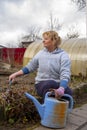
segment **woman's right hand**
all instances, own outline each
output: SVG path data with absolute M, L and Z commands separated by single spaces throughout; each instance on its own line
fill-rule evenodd
M 14 73 L 9 76 L 9 81 L 12 81 L 13 82 L 17 76 L 23 75 L 24 74 L 22 70 L 18 70 L 20 71 Z
M 13 82 L 14 81 L 16 77 L 16 73 L 14 73 L 10 75 L 9 78 L 9 82 L 12 81 Z

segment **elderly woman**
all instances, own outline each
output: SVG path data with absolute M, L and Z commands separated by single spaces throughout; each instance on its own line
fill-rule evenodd
M 59 48 L 59 46 L 61 43 L 61 39 L 57 32 L 53 31 L 48 31 L 43 33 L 43 42 L 44 48 L 37 53 L 27 65 L 17 72 L 14 73 L 9 76 L 9 82 L 10 80 L 14 81 L 14 79 L 18 76 L 30 73 L 36 70 L 37 70 L 37 75 L 35 79 L 35 87 L 38 95 L 44 98 L 44 97 L 46 93 L 47 92 L 51 90 L 49 89 L 53 89 L 56 97 L 60 97 L 64 95 L 64 93 L 66 93 L 70 95 L 72 95 L 72 91 L 71 90 L 68 86 L 68 85 L 70 78 L 70 68 L 71 62 L 68 55 L 63 49 Z

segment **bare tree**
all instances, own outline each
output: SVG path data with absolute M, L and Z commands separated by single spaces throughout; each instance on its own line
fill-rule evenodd
M 79 31 L 77 30 L 75 25 L 71 25 L 67 34 L 67 38 L 69 39 L 74 38 L 78 38 L 79 36 Z
M 77 7 L 78 5 L 79 10 L 84 9 L 82 8 L 86 7 L 86 0 L 70 0 L 75 3 L 76 3 Z
M 29 27 L 26 35 L 22 37 L 22 40 L 29 41 L 34 41 L 38 39 L 39 39 L 39 33 L 41 28 L 40 27 L 32 26 L 30 27 Z
M 69 33 L 67 33 L 68 40 L 69 39 L 74 38 L 78 38 L 79 37 L 79 33 L 77 32 L 75 32 L 71 34 Z
M 48 29 L 53 30 L 60 30 L 62 28 L 62 24 L 59 23 L 59 19 L 52 16 L 54 15 L 51 13 L 50 12 L 50 16 L 48 22 Z

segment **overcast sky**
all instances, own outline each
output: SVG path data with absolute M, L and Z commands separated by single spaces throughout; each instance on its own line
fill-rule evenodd
M 46 29 L 48 21 L 49 21 L 50 14 L 52 11 L 53 18 L 57 18 L 58 19 L 60 24 L 62 24 L 62 28 L 59 32 L 62 38 L 65 38 L 66 34 L 69 30 L 69 27 L 70 29 L 72 24 L 80 34 L 80 37 L 86 37 L 86 13 L 82 10 L 83 11 L 78 11 L 76 5 L 71 3 L 71 0 L 0 0 L 0 44 L 13 43 L 15 47 L 16 46 L 15 42 L 24 34 L 28 31 L 28 28 L 33 26 L 42 27 L 42 31 L 47 31 Z

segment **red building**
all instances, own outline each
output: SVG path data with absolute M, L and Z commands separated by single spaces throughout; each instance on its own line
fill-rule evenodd
M 0 61 L 10 64 L 12 65 L 10 66 L 19 66 L 23 65 L 23 56 L 26 49 L 27 48 L 0 48 Z

